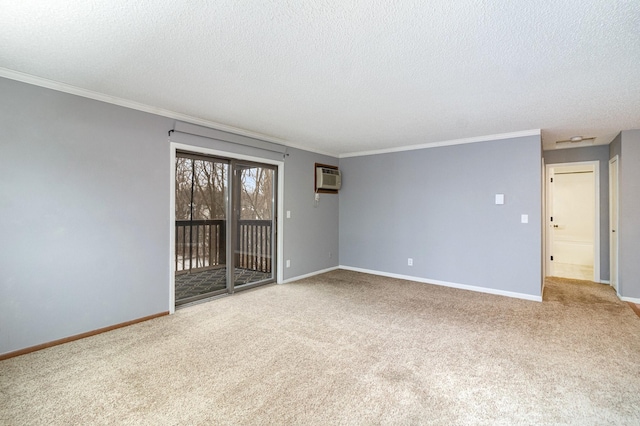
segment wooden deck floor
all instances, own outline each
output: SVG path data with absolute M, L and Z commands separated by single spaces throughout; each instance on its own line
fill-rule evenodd
M 177 304 L 183 301 L 188 301 L 195 297 L 225 289 L 227 285 L 226 272 L 226 267 L 207 270 L 183 274 L 177 274 L 175 281 L 175 299 Z M 235 286 L 261 281 L 271 278 L 271 274 L 247 269 L 235 268 Z

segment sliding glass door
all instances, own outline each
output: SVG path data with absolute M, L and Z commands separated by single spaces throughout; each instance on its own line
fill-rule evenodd
M 228 283 L 226 270 L 227 260 L 226 236 L 227 236 L 229 162 L 185 153 L 178 153 L 176 160 L 176 175 L 175 270 L 175 294 L 176 304 L 182 304 L 227 291 Z
M 176 305 L 181 305 L 217 295 L 272 282 L 275 277 L 275 257 L 276 241 L 275 216 L 277 177 L 276 168 L 270 165 L 242 162 L 236 160 L 216 158 L 177 151 L 175 175 L 175 294 Z
M 234 288 L 250 286 L 274 279 L 275 227 L 275 202 L 276 174 L 275 167 L 266 165 L 243 163 L 234 163 L 234 219 L 235 229 L 234 250 L 234 262 L 236 266 L 236 275 L 234 279 Z

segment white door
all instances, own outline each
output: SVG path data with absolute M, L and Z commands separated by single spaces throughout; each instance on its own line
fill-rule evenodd
M 596 254 L 599 250 L 597 246 L 596 219 L 597 206 L 596 199 L 597 188 L 596 181 L 596 166 L 592 164 L 585 165 L 567 165 L 551 167 L 550 172 L 549 227 L 550 249 L 548 253 L 550 258 L 549 267 L 549 275 L 554 276 L 586 280 L 599 281 Z
M 610 204 L 610 285 L 618 292 L 618 216 L 618 156 L 616 156 L 609 162 Z

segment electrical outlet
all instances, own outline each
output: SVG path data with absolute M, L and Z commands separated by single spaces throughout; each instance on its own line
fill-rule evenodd
M 408 258 L 408 266 L 413 266 L 413 260 L 412 258 Z
M 330 251 L 328 255 L 329 259 L 333 258 L 332 257 L 332 253 Z
M 286 261 L 286 268 L 290 268 L 291 261 L 288 259 Z

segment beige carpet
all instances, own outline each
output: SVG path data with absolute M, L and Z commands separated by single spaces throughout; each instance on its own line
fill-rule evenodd
M 181 310 L 176 314 L 0 362 L 0 425 L 140 424 L 159 425 L 232 424 L 334 425 L 339 424 L 577 424 L 640 424 L 640 318 L 607 286 L 579 281 L 548 279 L 543 304 L 344 271 L 336 271 L 294 283 L 270 286 Z

